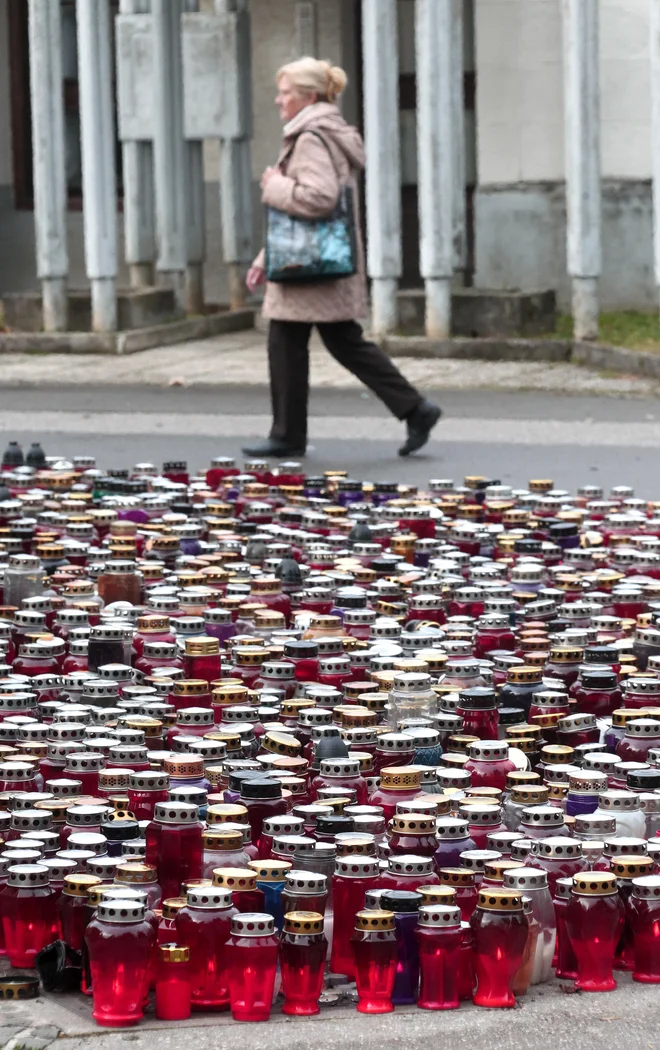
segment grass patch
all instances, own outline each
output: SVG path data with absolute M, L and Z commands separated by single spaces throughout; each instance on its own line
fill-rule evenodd
M 605 312 L 600 315 L 599 333 L 598 342 L 619 347 L 656 352 L 660 351 L 660 313 L 645 313 L 634 311 Z M 569 315 L 559 314 L 555 335 L 563 339 L 573 339 L 573 322 Z

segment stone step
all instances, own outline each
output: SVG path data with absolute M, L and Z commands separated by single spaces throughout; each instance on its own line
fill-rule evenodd
M 173 290 L 165 287 L 152 287 L 141 289 L 119 289 L 117 298 L 118 331 L 127 331 L 147 328 L 181 319 L 186 315 L 176 304 Z M 24 332 L 40 332 L 42 328 L 42 299 L 39 291 L 6 294 L 3 298 L 5 326 L 12 330 Z M 91 294 L 89 290 L 69 291 L 68 298 L 69 317 L 68 332 L 91 332 Z
M 508 291 L 494 291 L 476 288 L 456 288 L 452 294 L 452 335 L 473 338 L 495 336 L 532 336 L 552 333 L 556 327 L 556 294 L 551 290 L 534 292 Z M 425 295 L 423 289 L 405 289 L 398 293 L 400 331 L 408 334 L 423 334 L 425 327 Z

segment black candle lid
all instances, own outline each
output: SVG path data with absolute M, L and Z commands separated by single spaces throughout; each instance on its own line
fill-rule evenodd
M 244 781 L 255 779 L 263 779 L 263 770 L 259 769 L 242 770 L 242 769 L 230 772 L 229 777 L 229 790 L 234 791 L 241 791 L 242 786 Z
M 292 658 L 308 658 L 315 659 L 318 655 L 318 647 L 316 643 L 311 640 L 304 640 L 291 640 L 286 642 L 284 646 L 284 656 Z
M 101 833 L 110 841 L 124 841 L 134 839 L 140 837 L 140 828 L 137 820 L 123 819 L 105 822 L 101 826 Z
M 315 830 L 317 834 L 328 835 L 335 835 L 354 830 L 355 828 L 353 819 L 347 816 L 334 815 L 318 816 L 316 820 Z
M 510 726 L 520 724 L 526 722 L 526 716 L 523 708 L 511 707 L 500 707 L 498 713 L 500 726 Z
M 263 799 L 280 798 L 282 794 L 282 786 L 279 781 L 272 779 L 262 777 L 264 776 L 243 780 L 240 790 L 240 797 L 246 799 Z
M 416 912 L 422 903 L 423 897 L 421 893 L 410 891 L 387 890 L 380 896 L 380 908 L 397 913 L 411 913 Z

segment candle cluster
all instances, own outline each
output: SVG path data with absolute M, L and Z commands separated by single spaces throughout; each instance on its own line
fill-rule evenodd
M 191 1011 L 230 1010 L 237 1020 L 264 1021 L 281 999 L 286 1015 L 315 1014 L 327 986 L 354 984 L 358 1011 L 381 1014 L 406 1003 L 433 1010 L 457 1008 L 462 1001 L 503 1008 L 555 974 L 587 992 L 613 989 L 616 971 L 630 971 L 634 981 L 660 983 L 660 506 L 621 486 L 608 494 L 588 485 L 573 495 L 542 479 L 518 490 L 484 478 L 430 481 L 425 491 L 391 482 L 358 482 L 338 471 L 312 478 L 296 464 L 245 463 L 243 474 L 226 458 L 194 476 L 183 462 L 104 472 L 83 457 L 28 467 L 5 463 L 0 504 L 0 950 L 14 967 L 35 969 L 50 989 L 79 983 L 100 1026 L 135 1024 L 151 1006 L 162 1020 L 184 1019 Z

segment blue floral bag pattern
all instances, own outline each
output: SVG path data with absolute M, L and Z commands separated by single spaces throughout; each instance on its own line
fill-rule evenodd
M 266 209 L 267 224 L 266 241 L 266 280 L 277 283 L 315 281 L 353 276 L 357 271 L 357 244 L 356 237 L 354 196 L 352 186 L 341 185 L 337 204 L 329 217 L 318 219 L 308 219 L 295 217 L 272 207 Z

